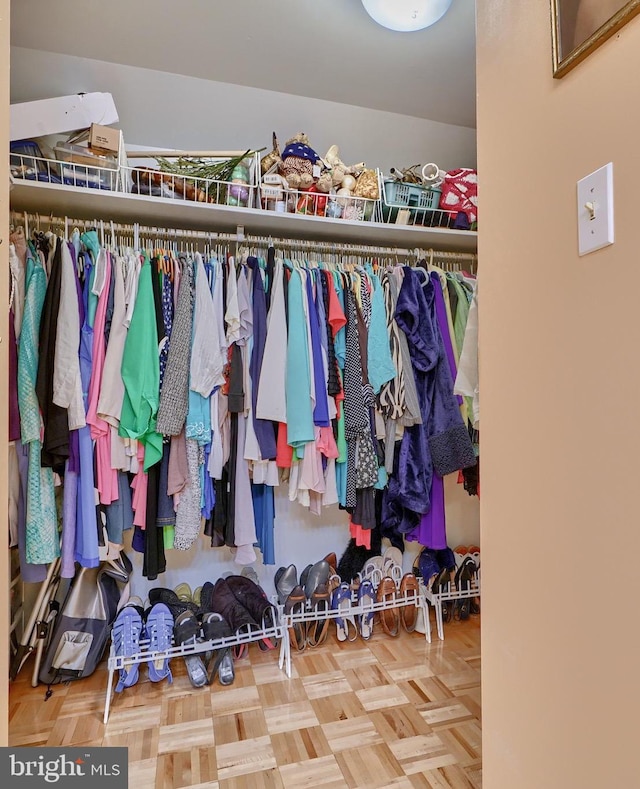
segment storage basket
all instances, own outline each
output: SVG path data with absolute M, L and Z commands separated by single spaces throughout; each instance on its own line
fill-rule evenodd
M 383 181 L 384 191 L 384 197 L 386 205 L 390 207 L 409 208 L 413 208 L 421 210 L 429 210 L 438 209 L 440 200 L 441 190 L 422 186 L 418 184 L 403 182 L 391 179 L 388 179 Z
M 380 173 L 381 191 L 381 204 L 382 221 L 391 224 L 401 224 L 416 225 L 427 227 L 448 228 L 452 226 L 455 215 L 440 208 L 441 190 L 437 187 L 429 187 L 421 184 L 400 181 L 393 179 L 383 179 Z
M 234 166 L 229 180 L 218 180 L 212 177 L 203 177 L 195 173 L 205 172 L 204 168 L 218 164 L 222 165 L 238 158 L 234 152 L 224 155 L 207 154 L 195 155 L 184 152 L 160 152 L 130 151 L 126 163 L 121 167 L 125 191 L 146 196 L 231 206 L 242 208 L 254 208 L 258 188 L 259 158 L 257 152 L 248 152 L 245 157 Z M 175 170 L 169 168 L 161 169 L 161 160 L 176 165 Z M 185 162 L 184 169 L 177 164 L 181 159 Z

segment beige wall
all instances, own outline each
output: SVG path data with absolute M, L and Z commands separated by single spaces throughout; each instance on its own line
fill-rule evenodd
M 8 149 L 9 127 L 9 0 L 0 0 L 0 148 L 5 151 Z M 0 447 L 5 448 L 0 468 L 0 500 L 7 502 L 7 429 L 8 417 L 6 393 L 8 361 L 7 352 L 8 312 L 6 308 L 0 314 L 0 385 L 2 393 L 0 397 Z M 0 551 L 0 578 L 5 579 L 0 586 L 0 677 L 7 678 L 9 671 L 9 648 L 8 585 L 9 573 L 8 550 Z M 8 273 L 9 180 L 8 173 L 8 161 L 5 157 L 0 184 L 0 270 Z M 8 700 L 6 692 L 1 692 L 0 697 L 0 746 L 7 746 L 8 716 Z M 6 274 L 0 278 L 0 304 L 8 305 L 8 283 Z
M 308 133 L 312 145 L 322 156 L 334 142 L 339 145 L 341 158 L 347 163 L 363 161 L 386 172 L 392 167 L 405 167 L 414 162 L 434 161 L 445 170 L 461 167 L 476 167 L 475 129 L 301 96 L 62 54 L 17 47 L 11 47 L 11 99 L 14 103 L 80 92 L 105 91 L 112 93 L 126 143 L 189 150 L 219 150 L 261 147 L 272 148 L 272 131 L 276 131 L 281 145 L 300 129 Z M 234 109 L 220 123 L 220 107 Z M 172 121 L 158 123 L 159 112 Z M 188 122 L 196 110 L 198 122 Z
M 640 440 L 638 389 L 640 365 L 639 294 L 640 230 L 638 188 L 640 169 L 640 102 L 636 99 L 640 66 L 640 17 L 561 80 L 552 80 L 549 3 L 488 0 L 478 4 L 478 143 L 482 214 L 480 222 L 480 330 L 482 413 L 483 699 L 484 785 L 487 789 L 640 787 L 637 735 L 640 706 L 638 611 L 638 574 L 640 547 L 638 479 Z M 611 160 L 614 165 L 616 243 L 611 247 L 579 259 L 577 252 L 575 181 Z

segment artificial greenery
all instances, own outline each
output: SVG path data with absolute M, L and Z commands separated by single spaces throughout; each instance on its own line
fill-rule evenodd
M 157 158 L 159 169 L 163 172 L 179 175 L 189 178 L 199 178 L 218 181 L 230 181 L 234 168 L 248 157 L 266 149 L 262 148 L 256 151 L 248 150 L 239 156 L 221 160 L 214 160 L 205 158 L 179 157 L 175 159 Z

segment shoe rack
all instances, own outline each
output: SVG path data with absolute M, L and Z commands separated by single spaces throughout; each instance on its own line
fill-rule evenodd
M 470 606 L 473 599 L 479 599 L 481 595 L 481 575 L 480 566 L 473 574 L 470 584 L 466 589 L 456 587 L 455 581 L 451 581 L 445 585 L 444 589 L 436 593 L 422 583 L 420 585 L 426 600 L 430 605 L 434 607 L 436 622 L 438 636 L 440 640 L 444 640 L 444 627 L 443 604 L 448 604 L 453 606 L 454 614 L 455 619 L 455 611 L 459 609 L 461 602 L 468 600 Z
M 274 627 L 255 630 L 249 633 L 238 633 L 228 637 L 171 646 L 168 650 L 151 650 L 149 639 L 140 639 L 140 650 L 131 656 L 117 655 L 112 641 L 108 660 L 108 678 L 103 719 L 103 724 L 107 723 L 112 699 L 115 673 L 132 666 L 160 660 L 171 660 L 223 649 L 239 647 L 266 639 L 282 643 L 288 640 L 288 633 L 283 620 L 281 607 L 277 605 L 278 611 L 277 622 Z
M 356 589 L 352 590 L 351 605 L 346 609 L 332 609 L 319 611 L 314 608 L 309 607 L 302 611 L 296 611 L 282 615 L 282 623 L 286 634 L 280 644 L 279 668 L 284 670 L 287 676 L 291 678 L 291 643 L 288 633 L 295 627 L 306 628 L 309 624 L 327 619 L 331 622 L 337 619 L 347 619 L 353 622 L 353 626 L 357 631 L 356 637 L 345 639 L 354 642 L 359 636 L 360 630 L 356 622 L 360 622 L 362 617 L 378 612 L 410 606 L 415 606 L 424 617 L 425 635 L 426 642 L 431 643 L 431 629 L 427 599 L 422 585 L 419 593 L 404 595 L 397 594 L 391 599 L 372 602 L 362 602 L 358 605 Z

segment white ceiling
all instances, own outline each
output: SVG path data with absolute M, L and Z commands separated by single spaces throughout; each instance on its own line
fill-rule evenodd
M 107 0 L 57 0 L 53 3 L 40 0 L 13 0 L 11 4 L 11 45 L 71 55 L 372 108 L 467 127 L 475 128 L 475 0 L 455 0 L 447 14 L 433 27 L 413 33 L 397 33 L 381 28 L 369 18 L 359 0 Z

